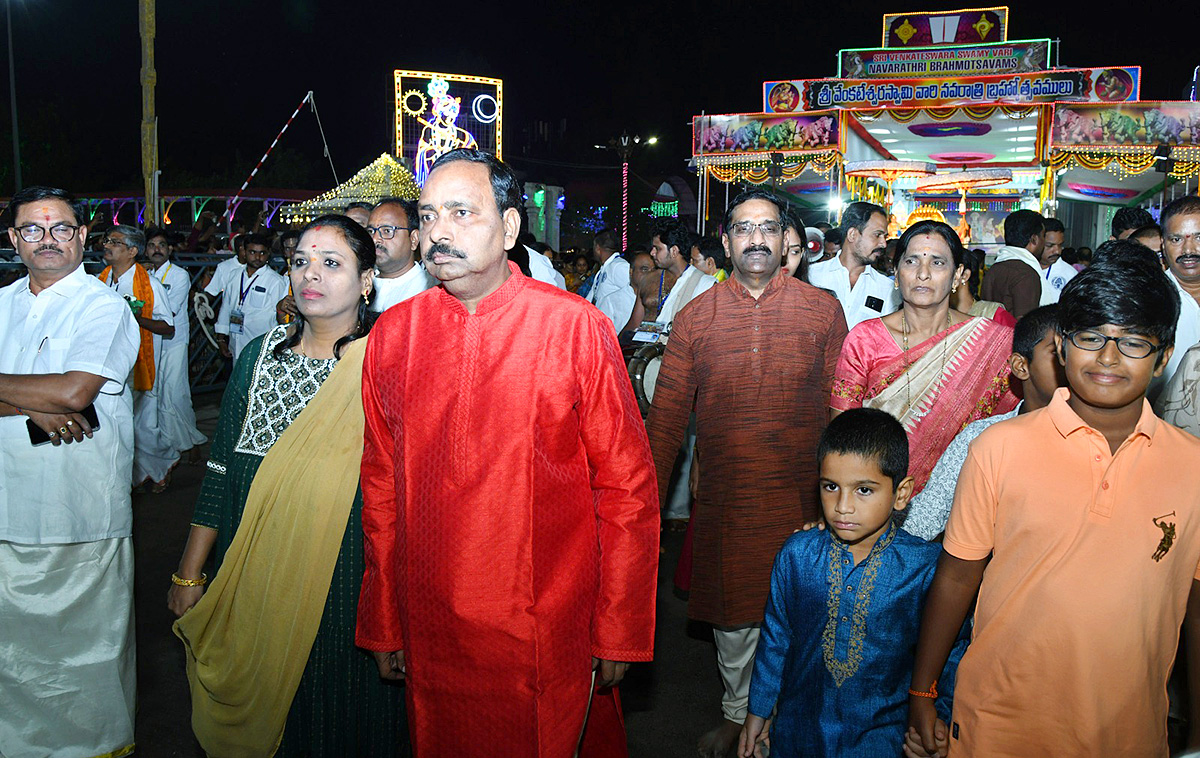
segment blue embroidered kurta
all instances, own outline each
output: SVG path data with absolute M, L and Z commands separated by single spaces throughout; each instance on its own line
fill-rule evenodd
M 828 531 L 798 532 L 787 540 L 776 558 L 750 689 L 749 712 L 767 719 L 778 708 L 771 730 L 771 755 L 786 758 L 797 756 L 900 756 L 907 724 L 909 688 L 924 599 L 933 577 L 941 547 L 900 531 L 893 522 L 865 559 L 855 566 L 849 550 Z M 938 713 L 948 723 L 955 670 L 968 641 L 966 624 L 938 683 Z

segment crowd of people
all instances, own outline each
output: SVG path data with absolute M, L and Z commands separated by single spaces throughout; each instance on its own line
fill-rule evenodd
M 456 149 L 437 159 L 416 201 L 387 197 L 283 231 L 266 229 L 264 217 L 225 240 L 213 215 L 202 214 L 188 236 L 121 225 L 94 231 L 67 191 L 31 186 L 11 199 L 9 237 L 28 273 L 0 291 L 0 756 L 123 756 L 134 752 L 132 487 L 166 490 L 172 467 L 202 443 L 187 387 L 190 319 L 208 317 L 231 367 L 183 555 L 166 585 L 190 686 L 193 734 L 209 756 L 625 756 L 619 686 L 629 666 L 653 660 L 661 528 L 687 532 L 674 581 L 687 592 L 688 617 L 713 629 L 722 720 L 695 745 L 701 756 L 1156 756 L 1199 743 L 1200 646 L 1200 472 L 1200 308 L 1200 197 L 1186 195 L 1161 210 L 1122 209 L 1096 249 L 1066 248 L 1064 225 L 1028 209 L 1011 212 L 992 263 L 942 221 L 920 221 L 889 240 L 887 211 L 866 201 L 849 204 L 837 225 L 808 225 L 774 193 L 750 189 L 731 200 L 716 236 L 698 237 L 679 219 L 660 219 L 641 247 L 623 251 L 613 229 L 595 234 L 590 253 L 561 256 L 523 234 L 521 186 L 508 166 L 480 150 Z M 644 416 L 625 364 L 646 345 L 662 358 Z M 172 259 L 180 251 L 214 251 L 223 261 L 195 279 Z M 90 230 L 107 266 L 93 277 L 81 265 Z

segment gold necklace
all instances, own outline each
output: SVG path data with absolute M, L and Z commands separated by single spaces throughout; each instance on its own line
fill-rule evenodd
M 901 310 L 902 332 L 902 344 L 905 361 L 906 393 L 906 412 L 911 412 L 911 376 L 910 369 L 912 365 L 908 358 L 909 344 L 909 331 L 905 313 L 902 306 Z M 943 349 L 939 377 L 944 373 L 947 356 L 946 340 L 944 337 L 942 341 Z M 947 311 L 946 328 L 949 329 L 952 324 L 951 308 Z

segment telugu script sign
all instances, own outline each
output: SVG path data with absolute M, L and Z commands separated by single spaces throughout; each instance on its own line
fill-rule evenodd
M 838 77 L 852 79 L 895 78 L 929 76 L 951 76 L 1026 73 L 1048 69 L 1050 41 L 1044 39 L 1014 42 L 992 45 L 954 46 L 902 49 L 853 49 L 840 51 Z
M 883 107 L 902 107 L 909 108 L 1007 104 L 1027 105 L 1060 101 L 1089 102 L 1118 102 L 1138 99 L 1140 88 L 1140 66 L 1099 69 L 1067 69 L 1011 75 L 964 77 L 932 77 L 884 80 L 830 79 L 777 81 L 764 82 L 764 111 L 784 113 L 794 110 L 813 110 L 833 108 L 864 109 Z

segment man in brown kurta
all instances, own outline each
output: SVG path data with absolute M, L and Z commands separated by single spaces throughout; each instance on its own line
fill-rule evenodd
M 647 424 L 657 471 L 671 471 L 695 399 L 700 477 L 697 505 L 692 517 L 694 562 L 688 612 L 691 618 L 712 624 L 725 691 L 722 707 L 725 722 L 700 740 L 701 755 L 732 755 L 746 710 L 754 650 L 768 592 L 773 559 L 786 538 L 807 521 L 818 517 L 816 444 L 826 418 L 833 376 L 847 330 L 841 307 L 834 297 L 794 278 L 779 276 L 783 249 L 782 210 L 771 194 L 751 190 L 735 199 L 726 214 L 723 242 L 733 264 L 733 276 L 694 299 L 676 316 L 659 375 Z M 660 501 L 666 502 L 668 477 L 659 476 Z

